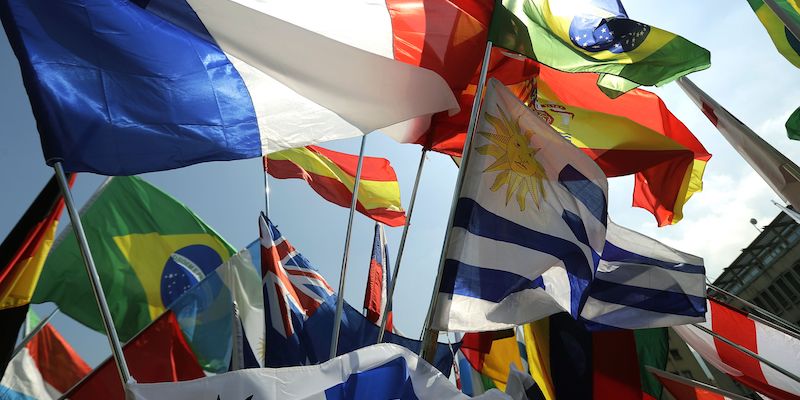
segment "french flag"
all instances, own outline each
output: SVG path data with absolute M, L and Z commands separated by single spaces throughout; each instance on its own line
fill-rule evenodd
M 248 0 L 0 0 L 0 18 L 20 64 L 22 76 L 38 126 L 45 158 L 50 165 L 60 160 L 67 171 L 85 171 L 108 175 L 127 175 L 181 167 L 201 162 L 259 157 L 275 151 L 366 134 L 373 131 L 400 132 L 427 129 L 432 114 L 447 110 L 455 113 L 460 108 L 447 82 L 436 72 L 386 57 L 368 46 L 356 47 L 331 38 L 325 24 L 303 27 L 284 12 L 281 2 Z M 340 11 L 334 16 L 306 6 L 303 20 L 329 20 L 352 26 L 362 23 Z

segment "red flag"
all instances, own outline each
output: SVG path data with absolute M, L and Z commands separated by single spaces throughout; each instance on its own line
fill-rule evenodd
M 205 375 L 194 354 L 185 340 L 173 312 L 167 311 L 125 345 L 123 350 L 131 373 L 138 383 L 172 382 L 189 380 L 204 377 Z M 108 358 L 85 379 L 68 393 L 67 397 L 74 400 L 111 399 L 125 400 L 125 396 L 114 361 Z
M 758 392 L 763 393 L 773 399 L 800 400 L 800 384 L 751 356 L 691 326 L 677 326 L 672 328 L 708 362 L 734 379 Z M 750 318 L 743 314 L 716 301 L 709 299 L 709 305 L 703 326 L 791 372 L 796 375 L 800 375 L 800 340 Z

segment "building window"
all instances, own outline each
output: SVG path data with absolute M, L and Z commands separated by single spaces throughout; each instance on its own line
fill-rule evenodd
M 670 349 L 669 352 L 672 359 L 676 361 L 680 361 L 683 359 L 680 353 L 677 349 Z
M 766 289 L 778 302 L 780 306 L 781 304 L 781 309 L 785 308 L 789 303 L 789 299 L 781 291 L 777 286 L 771 285 Z
M 795 291 L 796 292 L 800 293 L 800 281 L 795 275 L 792 271 L 787 271 L 784 275 L 785 278 L 789 285 L 793 287 Z
M 782 292 L 790 300 L 792 304 L 797 303 L 798 298 L 798 294 L 788 286 L 787 280 L 787 274 L 784 274 L 778 278 L 775 283 Z
M 775 313 L 779 312 L 782 309 L 778 307 L 778 306 L 775 301 L 772 297 L 767 291 L 763 291 L 759 297 L 761 297 L 766 304 L 768 305 L 767 309 L 772 312 Z

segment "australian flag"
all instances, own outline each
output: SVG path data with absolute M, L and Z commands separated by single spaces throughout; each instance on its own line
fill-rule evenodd
M 328 361 L 337 297 L 331 287 L 312 264 L 287 241 L 273 224 L 261 216 L 260 221 L 261 268 L 265 306 L 266 332 L 265 366 L 270 367 L 281 367 L 316 364 Z M 376 343 L 379 328 L 345 301 L 337 354 L 344 354 Z M 439 344 L 434 366 L 447 376 L 452 364 L 452 354 L 448 346 Z M 384 337 L 385 342 L 401 345 L 415 352 L 419 351 L 421 342 L 387 332 Z

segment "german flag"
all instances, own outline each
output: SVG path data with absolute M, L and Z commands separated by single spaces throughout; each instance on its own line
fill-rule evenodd
M 303 148 L 285 150 L 271 154 L 264 158 L 266 171 L 272 176 L 279 179 L 303 179 L 323 198 L 342 207 L 350 207 L 358 160 L 357 156 L 325 149 L 317 146 L 308 146 Z M 372 219 L 390 226 L 402 226 L 405 222 L 405 211 L 402 209 L 399 186 L 396 175 L 388 160 L 375 157 L 364 157 L 357 206 L 359 212 Z
M 0 331 L 0 374 L 5 371 L 20 328 L 25 319 L 29 304 L 54 238 L 58 223 L 63 207 L 63 198 L 54 175 L 43 189 L 0 246 L 0 326 L 4 327 Z M 69 177 L 70 187 L 74 181 L 75 174 Z

